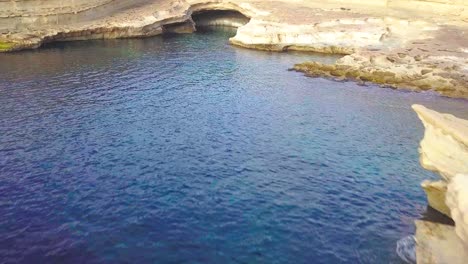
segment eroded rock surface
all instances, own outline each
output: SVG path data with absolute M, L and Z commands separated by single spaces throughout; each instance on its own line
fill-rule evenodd
M 424 137 L 420 144 L 420 161 L 422 166 L 427 169 L 439 173 L 445 181 L 449 182 L 451 178 L 458 174 L 468 174 L 468 120 L 461 119 L 449 114 L 442 114 L 419 105 L 414 105 L 413 108 L 416 112 L 423 123 L 425 130 Z
M 410 52 L 368 52 L 364 53 L 355 53 L 338 60 L 336 64 L 332 65 L 328 65 L 316 62 L 307 62 L 295 65 L 294 69 L 314 77 L 327 77 L 342 80 L 353 80 L 361 83 L 370 82 L 387 87 L 417 91 L 425 91 L 429 90 L 437 92 L 444 96 L 462 98 L 468 98 L 468 70 L 466 67 L 468 60 L 462 57 L 456 58 L 449 62 L 444 60 L 448 58 L 426 56 L 418 53 L 413 54 Z
M 455 228 L 452 226 L 417 220 L 419 221 L 415 221 L 416 227 L 416 240 L 417 244 L 416 251 L 416 259 L 418 264 L 466 264 L 468 259 L 468 253 L 465 249 L 463 244 L 459 237 L 456 235 Z
M 455 229 L 458 236 L 463 240 L 466 252 L 468 252 L 468 174 L 459 174 L 452 178 L 452 179 L 448 186 L 446 201 L 447 205 L 450 209 L 452 217 L 455 223 Z
M 447 184 L 444 180 L 434 181 L 426 180 L 421 183 L 421 187 L 422 187 L 426 194 L 429 205 L 434 209 L 440 212 L 449 217 L 451 217 L 450 209 L 448 207 L 446 203 Z
M 430 206 L 453 219 L 456 227 L 422 221 L 416 221 L 417 263 L 468 263 L 468 121 L 461 119 L 449 114 L 442 114 L 419 105 L 414 105 L 413 108 L 417 113 L 425 128 L 424 137 L 420 144 L 420 163 L 425 168 L 439 173 L 442 179 L 438 181 L 423 181 L 422 186 L 427 195 Z

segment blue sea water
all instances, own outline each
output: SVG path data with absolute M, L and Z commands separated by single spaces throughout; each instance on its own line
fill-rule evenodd
M 415 102 L 468 119 L 468 101 L 445 98 L 429 93 L 414 93 L 307 77 L 287 70 L 295 63 L 309 60 L 332 61 L 336 58 L 300 53 L 271 53 L 234 48 L 227 43 L 228 31 L 143 39 L 95 41 L 54 44 L 38 50 L 0 55 L 0 263 L 401 263 L 395 252 L 396 242 L 414 231 L 413 221 L 425 211 L 426 201 L 419 184 L 423 179 L 438 177 L 420 168 L 418 161 L 418 143 L 423 135 L 423 126 L 409 106 Z

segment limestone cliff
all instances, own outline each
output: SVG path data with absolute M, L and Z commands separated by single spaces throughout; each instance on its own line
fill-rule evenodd
M 468 250 L 468 174 L 457 174 L 451 181 L 448 185 L 446 200 L 447 205 L 450 209 L 452 218 L 456 224 L 455 230 L 457 234 L 464 242 L 465 250 Z
M 444 180 L 448 182 L 456 175 L 462 173 L 468 174 L 468 120 L 461 119 L 449 114 L 442 114 L 419 105 L 416 105 L 412 107 L 417 113 L 419 117 L 422 121 L 425 128 L 425 132 L 424 137 L 420 144 L 420 161 L 422 166 L 429 170 L 437 172 L 442 176 Z
M 425 181 L 422 185 L 428 196 L 429 205 L 435 209 L 451 217 L 455 223 L 455 227 L 421 221 L 416 221 L 417 263 L 468 263 L 468 120 L 464 120 L 448 114 L 442 114 L 419 105 L 413 105 L 414 109 L 425 126 L 425 134 L 420 146 L 420 157 L 421 165 L 425 168 L 439 173 L 443 180 L 435 182 Z

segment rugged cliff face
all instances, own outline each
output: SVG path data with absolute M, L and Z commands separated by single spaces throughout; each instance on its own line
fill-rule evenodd
M 416 221 L 417 230 L 416 235 L 417 251 L 416 249 L 418 263 L 468 263 L 468 120 L 459 119 L 452 115 L 439 113 L 416 104 L 414 108 L 424 125 L 425 133 L 420 148 L 421 165 L 425 168 L 439 173 L 443 180 L 437 182 L 425 181 L 423 185 L 428 197 L 429 205 L 435 209 L 451 217 L 456 227 L 423 221 Z
M 434 171 L 440 174 L 446 182 L 450 182 L 452 178 L 461 173 L 468 173 L 468 121 L 456 117 L 448 114 L 441 114 L 437 112 L 418 105 L 412 106 L 424 124 L 425 130 L 425 134 L 420 146 L 420 161 L 422 166 L 426 169 Z

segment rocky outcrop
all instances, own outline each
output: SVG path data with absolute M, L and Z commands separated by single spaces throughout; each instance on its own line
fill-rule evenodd
M 449 114 L 442 114 L 419 105 L 414 105 L 413 108 L 416 112 L 423 123 L 425 129 L 425 133 L 420 145 L 420 162 L 423 167 L 429 170 L 439 173 L 445 181 L 449 182 L 456 175 L 462 173 L 468 174 L 468 120 L 461 119 Z
M 442 180 L 436 181 L 425 180 L 421 183 L 421 187 L 422 187 L 426 194 L 429 206 L 447 216 L 451 218 L 450 207 L 449 209 L 446 202 L 447 186 L 447 182 Z
M 69 8 L 70 13 L 60 13 L 54 16 L 48 14 L 38 15 L 34 13 L 17 16 L 13 15 L 6 18 L 0 18 L 0 37 L 0 51 L 12 51 L 38 47 L 45 43 L 56 41 L 65 41 L 95 39 L 141 37 L 155 36 L 165 32 L 178 33 L 194 32 L 192 14 L 212 10 L 231 10 L 249 17 L 257 11 L 253 8 L 246 8 L 231 1 L 174 1 L 168 0 L 150 1 L 146 0 L 130 1 L 123 0 L 103 1 L 100 5 L 77 12 Z M 239 17 L 228 16 L 221 20 L 217 18 L 217 22 L 232 26 L 239 26 L 246 23 L 239 22 Z
M 417 91 L 433 91 L 449 97 L 468 98 L 468 68 L 466 67 L 468 59 L 462 57 L 454 58 L 449 62 L 444 62 L 444 59 L 440 59 L 436 57 L 426 57 L 418 53 L 414 55 L 410 52 L 401 52 L 395 54 L 391 52 L 376 52 L 373 54 L 369 53 L 365 54 L 356 53 L 338 60 L 335 65 L 328 65 L 316 62 L 308 62 L 295 65 L 293 69 L 297 71 L 303 72 L 312 77 L 325 77 L 342 80 L 352 80 L 361 83 L 371 82 L 386 87 Z M 444 64 L 448 66 L 439 66 Z
M 348 8 L 318 7 L 310 3 L 309 8 L 294 9 L 293 5 L 279 9 L 271 8 L 269 18 L 255 17 L 247 24 L 239 29 L 236 36 L 231 39 L 231 43 L 248 48 L 277 51 L 299 50 L 342 54 L 346 55 L 331 66 L 316 62 L 307 62 L 295 65 L 294 70 L 301 71 L 312 77 L 325 77 L 342 80 L 351 80 L 363 83 L 370 82 L 386 87 L 418 91 L 433 91 L 449 97 L 468 98 L 468 38 L 465 33 L 468 25 L 464 20 L 464 7 L 459 6 L 457 15 L 449 18 L 443 15 L 439 17 L 440 21 L 419 16 L 420 12 L 411 17 L 387 7 L 376 10 L 371 8 L 362 11 L 358 5 Z M 391 6 L 399 6 L 399 4 L 387 2 Z
M 416 221 L 417 263 L 468 263 L 468 120 L 464 120 L 448 114 L 442 114 L 419 105 L 412 106 L 425 126 L 425 133 L 420 145 L 420 162 L 423 167 L 432 171 L 438 172 L 442 179 L 436 182 L 430 181 L 424 181 L 422 185 L 427 195 L 430 206 L 453 219 L 456 227 L 424 221 Z
M 370 19 L 364 16 L 351 16 L 340 11 L 310 10 L 312 12 L 316 12 L 321 15 L 315 18 L 312 14 L 299 24 L 295 23 L 287 23 L 275 22 L 258 19 L 252 19 L 250 23 L 239 29 L 235 37 L 231 38 L 231 43 L 248 48 L 276 51 L 297 50 L 327 53 L 350 54 L 362 48 L 373 48 L 382 46 L 380 39 L 387 31 L 386 26 L 382 19 Z M 290 21 L 294 21 L 292 17 Z M 366 28 L 365 32 L 362 28 Z M 327 18 L 325 21 L 323 17 Z

